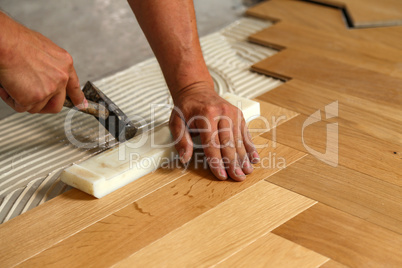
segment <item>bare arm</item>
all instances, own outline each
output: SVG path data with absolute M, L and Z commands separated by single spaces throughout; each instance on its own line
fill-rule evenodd
M 215 176 L 220 179 L 226 179 L 228 174 L 232 179 L 239 181 L 244 180 L 246 174 L 251 173 L 253 169 L 249 162 L 258 162 L 259 157 L 249 137 L 243 116 L 238 109 L 219 97 L 215 91 L 212 79 L 209 73 L 202 54 L 198 37 L 194 8 L 192 0 L 171 0 L 167 1 L 153 0 L 128 0 L 158 60 L 177 109 L 173 110 L 170 121 L 170 128 L 173 136 L 177 141 L 176 148 L 183 162 L 188 162 L 194 150 L 189 131 L 199 131 L 209 165 Z M 201 129 L 209 129 L 202 133 Z
M 71 56 L 63 49 L 54 44 L 53 42 L 39 33 L 35 32 L 16 22 L 4 13 L 0 11 L 0 83 L 3 88 L 0 88 L 0 97 L 10 106 L 18 112 L 43 113 L 54 113 L 59 112 L 62 108 L 67 93 L 75 105 L 81 104 L 84 100 L 84 96 L 81 90 L 77 75 L 74 69 Z

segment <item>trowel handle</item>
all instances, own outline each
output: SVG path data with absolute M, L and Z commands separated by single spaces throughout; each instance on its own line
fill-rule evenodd
M 109 116 L 109 112 L 106 108 L 106 107 L 102 105 L 88 100 L 88 106 L 87 108 L 81 107 L 75 107 L 71 100 L 67 95 L 63 106 L 69 108 L 74 108 L 84 113 L 92 115 L 98 118 L 107 119 Z

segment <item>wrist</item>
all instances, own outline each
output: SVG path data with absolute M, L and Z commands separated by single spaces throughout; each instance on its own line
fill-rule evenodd
M 213 80 L 205 63 L 203 58 L 199 57 L 197 62 L 193 60 L 187 63 L 181 64 L 175 68 L 167 75 L 165 74 L 166 81 L 170 92 L 173 98 L 175 99 L 177 95 L 181 95 L 185 92 L 191 91 L 195 88 L 198 88 L 200 85 L 206 91 L 211 91 L 215 92 L 214 88 L 214 84 Z
M 10 56 L 12 56 L 14 50 L 17 44 L 18 35 L 18 31 L 17 27 L 20 26 L 8 16 L 4 13 L 0 11 L 0 23 L 1 27 L 0 40 L 0 68 L 3 68 L 10 60 Z

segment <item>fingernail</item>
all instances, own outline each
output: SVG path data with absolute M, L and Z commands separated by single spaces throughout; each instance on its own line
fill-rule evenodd
M 253 163 L 256 163 L 260 161 L 260 159 L 259 154 L 255 151 L 254 153 L 253 151 L 252 158 Z
M 240 168 L 236 168 L 235 170 L 235 174 L 238 176 L 243 177 L 245 177 L 245 175 L 241 169 Z
M 243 166 L 245 168 L 250 168 L 251 166 L 249 162 L 250 161 L 245 160 L 247 161 L 244 161 Z
M 85 109 L 88 108 L 88 102 L 86 98 L 84 98 L 83 103 L 83 105 Z
M 224 178 L 226 179 L 227 178 L 227 174 L 225 170 L 222 168 L 219 170 L 219 175 Z

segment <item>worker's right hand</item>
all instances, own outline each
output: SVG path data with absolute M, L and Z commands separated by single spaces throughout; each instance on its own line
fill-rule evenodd
M 15 22 L 3 13 L 0 12 L 0 25 L 2 23 L 0 37 L 0 84 L 3 86 L 0 89 L 0 97 L 17 112 L 44 113 L 57 113 L 62 109 L 66 95 L 67 94 L 75 105 L 86 103 L 83 93 L 80 88 L 80 84 L 74 67 L 72 57 L 63 49 L 59 47 L 46 37 Z

